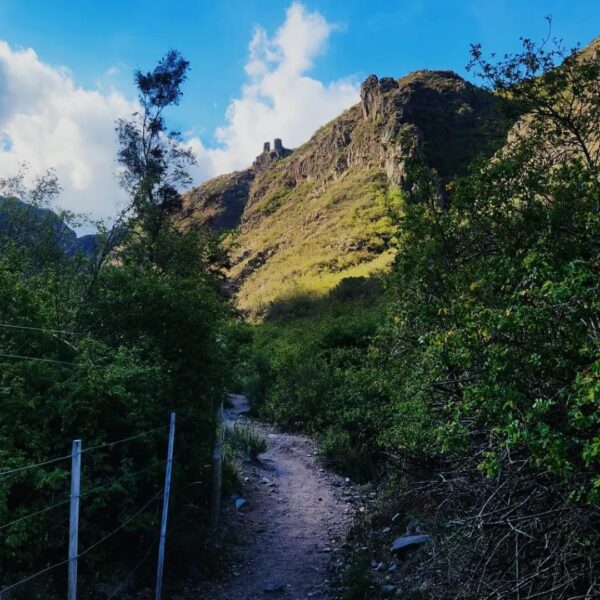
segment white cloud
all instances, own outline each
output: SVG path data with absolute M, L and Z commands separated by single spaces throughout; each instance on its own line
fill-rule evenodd
M 241 90 L 240 96 L 229 103 L 226 115 L 226 124 L 216 130 L 215 137 L 220 146 L 216 149 L 207 149 L 198 138 L 190 140 L 199 157 L 199 177 L 221 173 L 248 166 L 262 148 L 262 142 L 281 137 L 286 147 L 294 147 L 306 141 L 316 129 L 359 100 L 358 83 L 349 79 L 342 79 L 326 84 L 307 75 L 317 57 L 325 51 L 329 37 L 336 27 L 317 12 L 309 12 L 301 3 L 293 3 L 287 11 L 285 22 L 271 38 L 262 27 L 257 26 L 249 45 L 249 56 L 245 68 L 248 80 Z
M 72 74 L 65 67 L 54 67 L 43 63 L 32 49 L 16 50 L 0 40 L 0 177 L 14 174 L 23 161 L 30 163 L 34 174 L 55 167 L 64 190 L 60 200 L 61 207 L 103 218 L 113 216 L 124 199 L 114 176 L 116 147 L 114 124 L 117 118 L 130 116 L 137 104 L 111 88 L 86 89 L 76 83 Z M 336 28 L 317 12 L 309 12 L 302 4 L 295 2 L 287 10 L 285 21 L 271 37 L 262 27 L 257 26 L 249 44 L 249 53 L 245 69 L 247 79 L 238 97 L 230 102 L 225 115 L 225 123 L 214 132 L 213 148 L 203 144 L 200 138 L 190 136 L 188 142 L 197 153 L 198 165 L 194 172 L 197 183 L 215 175 L 248 166 L 262 148 L 262 142 L 281 136 L 286 147 L 294 147 L 306 141 L 317 128 L 359 100 L 356 81 L 345 79 L 324 83 L 308 75 L 318 56 L 324 52 L 331 34 Z M 117 75 L 118 66 L 107 71 L 106 78 Z
M 76 84 L 71 73 L 63 67 L 55 68 L 43 63 L 32 49 L 14 50 L 5 42 L 0 41 L 0 146 L 0 176 L 13 175 L 22 162 L 28 162 L 36 174 L 54 167 L 64 190 L 60 200 L 61 206 L 76 212 L 90 213 L 96 217 L 109 217 L 115 215 L 117 204 L 124 199 L 114 177 L 116 145 L 114 123 L 117 118 L 130 115 L 137 105 L 115 91 L 87 90 Z

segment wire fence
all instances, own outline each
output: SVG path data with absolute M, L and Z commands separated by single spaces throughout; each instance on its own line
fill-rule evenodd
M 71 459 L 71 454 L 47 460 L 33 464 L 29 464 L 24 466 L 10 469 L 4 471 L 0 471 L 0 478 L 6 477 L 18 473 L 30 470 L 32 469 L 39 468 L 62 461 L 66 460 Z
M 80 558 L 87 554 L 101 544 L 108 540 L 125 527 L 132 521 L 146 510 L 163 492 L 162 488 L 155 494 L 138 510 L 124 521 L 116 528 L 77 554 L 77 558 Z M 50 571 L 63 566 L 71 560 L 67 558 L 26 577 L 2 589 L 0 593 L 4 594 L 24 584 L 29 582 Z
M 160 534 L 126 578 L 108 598 L 112 598 L 127 585 L 135 573 L 149 557 L 158 543 L 157 581 L 155 592 L 155 600 L 160 600 L 162 593 L 162 575 L 164 567 L 164 550 L 165 546 L 175 431 L 175 413 L 171 413 L 170 425 L 160 426 L 128 437 L 83 448 L 80 440 L 74 440 L 71 454 L 9 469 L 0 472 L 0 480 L 13 475 L 55 464 L 62 461 L 71 460 L 71 493 L 69 497 L 5 523 L 0 523 L 0 534 L 14 526 L 70 504 L 69 519 L 69 553 L 67 557 L 7 585 L 0 584 L 0 600 L 9 600 L 9 593 L 40 577 L 68 564 L 68 600 L 77 600 L 77 579 L 78 561 L 99 546 L 106 542 L 143 514 L 158 500 L 163 499 L 162 516 Z M 165 482 L 153 495 L 109 532 L 83 549 L 78 548 L 80 501 L 111 487 L 125 479 L 132 479 L 143 473 L 165 464 Z M 132 472 L 127 472 L 82 492 L 80 485 L 82 456 L 99 450 L 110 449 L 154 434 L 169 428 L 168 452 L 166 459 Z
M 0 472 L 0 483 L 7 478 L 71 460 L 71 493 L 68 497 L 26 514 L 0 524 L 0 535 L 7 535 L 13 527 L 69 505 L 69 549 L 67 557 L 7 585 L 0 581 L 0 600 L 9 600 L 13 591 L 17 591 L 27 584 L 68 564 L 68 600 L 77 600 L 77 575 L 79 560 L 123 530 L 132 522 L 143 514 L 157 501 L 163 499 L 162 514 L 159 534 L 136 565 L 106 599 L 111 599 L 121 592 L 158 546 L 155 596 L 155 600 L 161 600 L 166 536 L 168 517 L 175 431 L 175 413 L 171 413 L 170 423 L 133 435 L 83 448 L 80 440 L 74 440 L 71 454 L 48 459 L 35 463 L 12 467 Z M 79 510 L 81 501 L 111 488 L 124 480 L 130 480 L 149 470 L 165 465 L 164 484 L 145 502 L 110 531 L 83 549 L 79 549 Z M 166 459 L 151 464 L 135 471 L 128 471 L 89 489 L 81 490 L 81 463 L 83 457 L 100 450 L 108 450 L 149 436 L 169 429 L 168 451 Z M 72 344 L 60 337 L 82 336 L 80 332 L 0 322 L 0 329 L 16 331 L 45 333 L 77 350 Z M 55 364 L 76 367 L 81 364 L 57 359 L 23 355 L 19 348 L 15 351 L 0 352 L 0 358 L 5 359 Z M 220 498 L 220 489 L 216 492 Z
M 53 329 L 30 326 L 19 325 L 2 322 L 0 324 L 0 328 L 16 330 L 32 331 L 43 332 L 49 333 L 55 335 L 81 335 L 80 333 L 68 331 L 57 329 Z
M 117 483 L 148 471 L 153 468 L 165 464 L 167 460 L 163 460 L 156 464 L 150 465 L 141 469 L 132 472 L 128 472 L 118 477 L 113 478 L 105 483 L 94 487 L 81 494 L 80 499 L 97 493 L 102 490 L 107 489 L 113 486 Z M 14 525 L 51 511 L 66 505 L 70 503 L 70 498 L 63 500 L 31 513 L 0 525 L 0 531 L 7 529 Z
M 37 357 L 33 357 L 22 355 L 6 353 L 0 353 L 0 357 L 7 358 L 29 361 L 46 363 L 55 364 L 59 364 L 71 366 L 79 366 L 75 363 L 64 361 Z
M 62 338 L 77 336 L 81 336 L 81 334 L 76 332 L 58 329 L 48 328 L 29 325 L 23 325 L 14 323 L 0 322 L 0 330 L 5 330 L 9 332 L 39 333 L 46 334 L 77 352 L 79 351 L 71 342 Z M 44 357 L 30 356 L 22 354 L 18 351 L 14 352 L 4 352 L 0 352 L 0 358 L 29 362 L 62 365 L 73 367 L 83 366 L 81 364 L 70 361 Z

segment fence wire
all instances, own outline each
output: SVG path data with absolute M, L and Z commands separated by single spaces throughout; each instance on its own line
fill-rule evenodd
M 151 497 L 140 509 L 130 516 L 117 527 L 109 533 L 77 554 L 77 559 L 82 557 L 115 535 L 125 527 L 143 512 L 157 499 L 162 495 L 163 490 L 161 489 Z M 38 571 L 6 587 L 0 589 L 1 595 L 37 578 L 40 576 L 68 563 L 70 559 L 65 559 Z

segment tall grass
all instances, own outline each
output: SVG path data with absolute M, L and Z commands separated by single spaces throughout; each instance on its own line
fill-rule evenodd
M 253 460 L 257 460 L 259 454 L 264 453 L 268 447 L 267 438 L 249 424 L 236 423 L 226 429 L 225 438 L 225 443 L 231 451 L 236 456 Z

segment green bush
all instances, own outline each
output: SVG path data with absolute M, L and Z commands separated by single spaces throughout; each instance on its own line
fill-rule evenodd
M 386 388 L 369 358 L 369 343 L 381 318 L 380 298 L 362 298 L 341 301 L 333 295 L 315 305 L 319 308 L 314 316 L 298 318 L 290 314 L 255 327 L 250 349 L 244 352 L 246 358 L 237 368 L 245 372 L 246 392 L 256 413 L 288 429 L 311 433 L 320 440 L 322 455 L 331 465 L 355 479 L 363 481 L 375 476 L 377 459 L 380 451 L 379 439 L 387 396 Z
M 39 329 L 0 328 L 1 353 L 25 358 L 3 358 L 0 367 L 0 399 L 3 407 L 0 423 L 0 457 L 3 471 L 69 454 L 72 439 L 81 438 L 85 449 L 161 427 L 156 432 L 122 445 L 98 449 L 83 455 L 82 494 L 97 489 L 82 501 L 80 548 L 96 542 L 132 515 L 160 489 L 164 473 L 169 412 L 178 412 L 171 510 L 174 538 L 178 528 L 203 527 L 202 520 L 188 508 L 208 504 L 215 412 L 224 394 L 227 352 L 220 335 L 229 313 L 218 293 L 217 280 L 202 267 L 157 269 L 152 263 L 124 260 L 119 264 L 107 264 L 98 271 L 80 256 L 69 255 L 57 247 L 51 253 L 19 244 L 6 235 L 0 238 L 0 323 Z M 68 533 L 67 505 L 5 528 L 0 537 L 0 571 L 5 585 L 66 557 Z M 0 478 L 0 526 L 69 499 L 69 460 Z M 81 561 L 81 579 L 89 584 L 109 577 L 111 568 L 139 559 L 137 549 L 152 542 L 158 532 L 160 508 L 158 499 L 136 520 Z M 169 560 L 181 564 L 189 549 L 176 542 L 169 547 Z M 48 591 L 62 588 L 62 580 L 46 577 L 38 584 Z M 21 592 L 32 598 L 38 581 Z M 194 245 L 199 241 L 178 239 L 173 245 Z M 55 244 L 52 235 L 44 243 Z
M 367 481 L 376 473 L 373 458 L 372 440 L 366 439 L 361 443 L 347 430 L 332 427 L 319 436 L 319 452 L 328 465 L 350 477 L 355 481 Z

